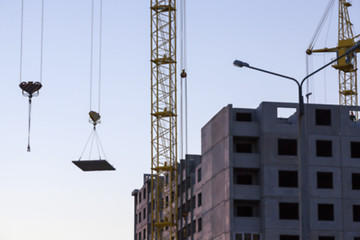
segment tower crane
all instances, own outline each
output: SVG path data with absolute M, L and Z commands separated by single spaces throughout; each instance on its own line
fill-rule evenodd
M 309 55 L 315 53 L 336 52 L 338 56 L 345 54 L 346 50 L 350 49 L 356 42 L 355 40 L 360 37 L 360 35 L 354 36 L 353 25 L 350 20 L 348 9 L 352 4 L 347 0 L 339 0 L 338 19 L 338 44 L 336 47 L 319 49 L 313 49 L 315 41 L 330 9 L 330 5 L 333 4 L 334 0 L 331 0 L 319 25 L 310 44 L 308 49 L 305 51 Z M 339 82 L 339 104 L 341 105 L 358 106 L 357 72 L 357 61 L 356 54 L 352 54 L 344 58 L 339 59 L 336 64 L 331 66 L 338 70 Z M 359 50 L 355 51 L 359 53 Z
M 177 82 L 176 53 L 176 0 L 151 0 L 151 103 L 151 195 L 151 232 L 151 240 L 160 240 L 165 239 L 174 240 L 178 240 L 177 231 L 178 208 L 177 195 L 177 90 L 176 86 Z

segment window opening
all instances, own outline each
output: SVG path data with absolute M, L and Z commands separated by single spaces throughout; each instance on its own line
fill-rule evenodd
M 284 202 L 280 202 L 279 205 L 279 219 L 284 219 L 295 220 L 299 218 L 299 208 L 298 203 Z
M 351 158 L 360 158 L 360 142 L 351 142 Z
M 332 204 L 318 204 L 318 220 L 321 221 L 333 221 L 334 219 L 334 205 Z
M 294 116 L 296 117 L 296 108 L 290 108 L 282 107 L 278 107 L 277 110 L 277 118 L 284 119 L 288 119 Z
M 330 126 L 331 124 L 331 110 L 327 109 L 316 109 L 315 111 L 315 115 L 316 125 L 325 126 Z
M 317 172 L 317 188 L 333 189 L 333 173 L 331 172 Z
M 295 139 L 278 139 L 278 155 L 285 155 L 296 156 L 297 154 L 297 140 Z
M 298 175 L 297 171 L 293 171 L 281 170 L 278 173 L 278 181 L 279 187 L 283 187 L 296 188 L 298 187 Z
M 352 189 L 355 190 L 360 190 L 360 173 L 352 173 Z
M 335 237 L 333 236 L 319 236 L 318 240 L 335 240 Z
M 316 156 L 321 157 L 332 157 L 332 141 L 328 140 L 317 140 L 316 143 Z
M 299 236 L 297 235 L 280 235 L 280 236 L 279 240 L 299 240 Z
M 353 221 L 356 222 L 360 222 L 360 205 L 353 205 Z

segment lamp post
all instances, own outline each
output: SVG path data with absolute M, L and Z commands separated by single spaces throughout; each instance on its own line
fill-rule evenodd
M 337 61 L 341 58 L 347 56 L 355 51 L 360 48 L 360 40 L 355 45 L 346 51 L 343 55 L 339 56 L 335 59 L 313 72 L 306 76 L 300 81 L 294 78 L 273 72 L 251 66 L 248 63 L 238 60 L 233 61 L 234 66 L 241 67 L 246 67 L 258 71 L 273 75 L 290 80 L 296 83 L 298 88 L 298 97 L 299 105 L 297 113 L 298 117 L 298 141 L 297 139 L 298 153 L 299 191 L 300 221 L 299 220 L 300 236 L 300 240 L 306 240 L 310 239 L 309 206 L 309 182 L 308 161 L 306 147 L 306 133 L 305 135 L 306 127 L 306 123 L 303 118 L 305 113 L 304 108 L 304 103 L 302 91 L 302 87 L 304 82 L 310 77 Z

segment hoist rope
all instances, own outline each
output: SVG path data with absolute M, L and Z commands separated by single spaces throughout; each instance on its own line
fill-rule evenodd
M 100 0 L 100 15 L 99 38 L 99 81 L 98 98 L 98 113 L 100 113 L 101 97 L 101 87 L 102 69 L 102 0 Z
M 41 13 L 41 21 L 40 40 L 40 58 L 39 77 L 39 82 L 42 83 L 43 67 L 43 48 L 44 28 L 44 0 L 42 0 Z M 19 80 L 20 84 L 22 82 L 23 66 L 23 49 L 24 29 L 24 0 L 22 0 L 21 7 L 21 16 L 20 43 L 20 67 Z
M 23 26 L 24 10 L 24 0 L 22 0 L 21 9 L 21 22 L 20 26 L 21 24 L 20 37 L 20 66 L 19 81 L 21 84 L 22 80 L 22 66 L 23 50 Z
M 181 0 L 180 3 L 180 32 L 180 63 L 181 71 L 185 71 L 185 77 L 181 76 L 180 89 L 181 93 L 180 94 L 180 103 L 181 101 L 180 108 L 181 115 L 180 122 L 180 153 L 182 159 L 184 157 L 183 153 L 185 148 L 185 154 L 189 153 L 188 152 L 188 147 L 187 134 L 188 130 L 187 117 L 187 76 L 186 71 L 187 67 L 186 36 L 186 0 Z M 185 136 L 185 142 L 184 139 L 184 134 Z
M 93 91 L 94 83 L 93 85 L 94 77 L 93 73 L 94 71 L 94 15 L 95 17 L 94 8 L 94 0 L 92 0 L 91 24 L 91 38 L 90 43 L 91 47 L 90 54 L 90 109 L 89 109 L 91 112 L 93 105 Z M 102 20 L 103 16 L 102 11 L 103 4 L 102 0 L 100 0 L 100 4 L 99 25 L 99 44 L 98 49 L 99 53 L 98 66 L 98 107 L 97 112 L 100 113 L 101 99 L 101 91 L 102 69 Z
M 93 75 L 93 44 L 94 26 L 94 0 L 92 0 L 91 18 L 91 31 L 90 48 L 90 96 L 89 103 L 90 101 L 89 111 L 93 110 L 92 109 L 92 93 Z
M 44 0 L 42 0 L 42 4 L 41 17 L 41 35 L 40 52 L 40 83 L 42 83 L 43 67 L 43 42 L 44 30 L 43 32 L 44 26 Z

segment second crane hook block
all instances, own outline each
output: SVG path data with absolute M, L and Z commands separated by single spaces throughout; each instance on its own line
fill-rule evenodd
M 30 98 L 33 94 L 33 93 L 37 92 L 41 89 L 42 85 L 40 82 L 34 82 L 30 81 L 28 82 L 21 82 L 19 85 L 20 89 L 21 88 L 23 92 L 23 95 L 25 91 L 29 96 Z
M 90 118 L 92 121 L 95 126 L 98 122 L 99 122 L 101 117 L 100 114 L 94 111 L 90 111 L 89 114 Z
M 180 75 L 182 79 L 183 78 L 186 78 L 187 76 L 187 72 L 186 74 L 185 69 L 183 69 Z

